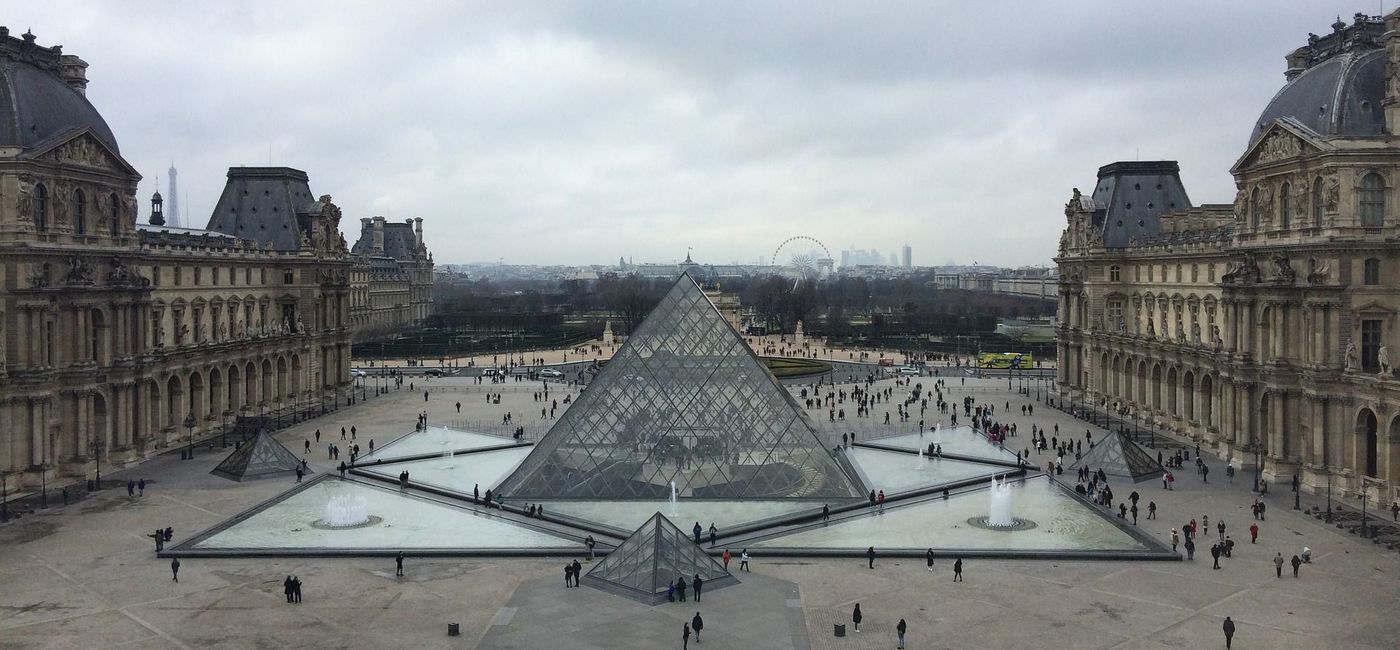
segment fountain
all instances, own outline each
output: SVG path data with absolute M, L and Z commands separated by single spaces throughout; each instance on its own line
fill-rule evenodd
M 991 526 L 1000 528 L 1009 527 L 1015 525 L 1015 519 L 1012 514 L 1011 487 L 1007 482 L 995 479 L 992 484 L 990 491 L 990 499 L 989 514 L 986 522 Z
M 326 506 L 324 518 L 321 523 L 327 528 L 351 528 L 361 526 L 371 522 L 371 517 L 368 512 L 368 504 L 364 497 L 348 495 L 337 495 L 331 497 Z
M 669 500 L 670 511 L 669 513 L 671 517 L 679 517 L 678 504 L 678 492 L 674 481 L 671 481 L 671 490 Z
M 1028 530 L 1038 527 L 1034 521 L 1013 516 L 1011 483 L 996 477 L 989 487 L 989 508 L 987 516 L 970 518 L 966 522 L 978 528 L 999 531 L 1019 531 Z
M 926 470 L 928 465 L 927 458 L 925 454 L 925 450 L 921 448 L 918 451 L 918 461 L 916 467 L 919 470 Z

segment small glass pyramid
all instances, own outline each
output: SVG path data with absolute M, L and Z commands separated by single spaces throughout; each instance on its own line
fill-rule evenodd
M 571 407 L 541 440 L 517 470 L 500 485 L 499 493 L 513 500 L 577 498 L 606 499 L 665 499 L 671 495 L 673 484 L 678 497 L 744 499 L 800 498 L 830 500 L 863 497 L 865 493 L 858 475 L 845 458 L 827 450 L 798 404 L 753 354 L 693 280 L 684 274 Z
M 1149 480 L 1161 477 L 1164 471 L 1161 465 L 1139 446 L 1122 433 L 1114 432 L 1096 444 L 1078 460 L 1073 463 L 1071 467 L 1086 467 L 1094 471 L 1101 469 L 1108 476 L 1131 479 L 1135 482 Z
M 260 430 L 252 439 L 244 443 L 215 467 L 210 473 L 232 480 L 240 481 L 293 474 L 302 463 L 294 454 L 264 430 Z
M 703 579 L 705 590 L 737 583 L 737 579 L 719 562 L 708 554 L 690 537 L 657 512 L 582 578 L 592 586 L 652 604 L 666 601 L 668 588 L 673 581 L 683 577 L 689 585 L 697 574 Z

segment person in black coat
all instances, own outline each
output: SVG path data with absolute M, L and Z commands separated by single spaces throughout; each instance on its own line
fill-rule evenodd
M 697 603 L 701 600 L 701 596 L 703 581 L 701 577 L 697 574 L 695 574 L 691 584 L 694 591 L 694 599 Z M 699 640 L 699 634 L 698 636 L 699 626 L 694 626 L 697 633 L 697 643 Z
M 860 626 L 863 616 L 859 603 L 856 603 L 852 613 L 852 619 L 854 631 L 859 632 L 860 630 Z
M 1235 632 L 1235 625 L 1228 615 L 1223 622 L 1223 632 L 1225 637 L 1227 650 L 1231 647 L 1232 639 Z
M 288 574 L 284 580 L 284 593 L 287 603 L 293 603 L 293 596 L 292 577 Z
M 697 611 L 691 622 L 691 628 L 695 634 L 695 639 L 698 644 L 701 640 L 701 633 L 704 623 L 699 611 Z
M 680 603 L 681 602 L 686 602 L 686 597 L 687 583 L 682 575 L 677 581 L 676 585 Z
M 873 546 L 867 548 L 866 554 L 868 561 L 868 568 L 873 570 L 873 562 L 875 558 L 876 553 Z
M 898 642 L 897 648 L 901 649 L 901 650 L 905 648 L 905 638 L 907 631 L 907 624 L 905 620 L 901 618 L 896 627 Z
M 934 556 L 933 548 L 929 548 L 926 553 L 926 557 L 927 569 L 929 572 L 933 572 Z

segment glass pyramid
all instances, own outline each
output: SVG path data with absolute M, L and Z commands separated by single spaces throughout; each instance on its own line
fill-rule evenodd
M 1101 469 L 1108 476 L 1130 479 L 1135 482 L 1160 478 L 1164 471 L 1161 465 L 1139 446 L 1122 433 L 1112 433 L 1096 444 L 1077 461 L 1071 467 L 1087 467 L 1095 471 Z
M 689 585 L 697 574 L 703 579 L 707 589 L 738 583 L 725 567 L 661 514 L 657 512 L 582 578 L 592 586 L 653 604 L 664 601 L 671 581 L 683 577 Z
M 215 467 L 210 473 L 236 481 L 281 476 L 293 474 L 302 463 L 294 454 L 264 430 L 260 430 L 252 439 L 244 443 Z
M 539 442 L 518 469 L 499 486 L 499 493 L 512 500 L 575 498 L 612 499 L 666 499 L 674 485 L 680 498 L 803 498 L 827 500 L 864 497 L 863 483 L 845 458 L 827 450 L 799 405 L 752 353 L 691 278 L 684 274 L 564 415 Z

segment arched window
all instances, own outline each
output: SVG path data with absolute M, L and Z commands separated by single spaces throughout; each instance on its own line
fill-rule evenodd
M 110 229 L 111 235 L 115 237 L 120 235 L 121 219 L 121 201 L 117 194 L 114 193 L 110 195 Z
M 36 186 L 34 206 L 34 217 L 35 226 L 39 232 L 47 231 L 48 194 L 46 186 L 41 183 Z
M 1315 178 L 1312 190 L 1312 211 L 1313 227 L 1320 227 L 1323 222 L 1325 211 L 1324 188 L 1322 177 Z
M 1359 201 L 1359 215 L 1362 227 L 1381 227 L 1384 221 L 1385 199 L 1384 181 L 1380 175 L 1375 173 L 1368 173 L 1362 180 Z
M 81 190 L 75 190 L 74 197 L 73 219 L 75 232 L 80 235 L 86 233 L 85 213 L 86 209 L 85 193 Z
M 1255 188 L 1251 193 L 1249 201 L 1249 205 L 1251 224 L 1252 228 L 1256 230 L 1260 227 L 1262 216 L 1262 209 L 1260 204 L 1259 189 Z
M 1285 182 L 1282 186 L 1280 192 L 1280 211 L 1278 223 L 1279 229 L 1288 229 L 1291 224 L 1291 215 L 1292 211 L 1291 198 L 1291 184 Z

